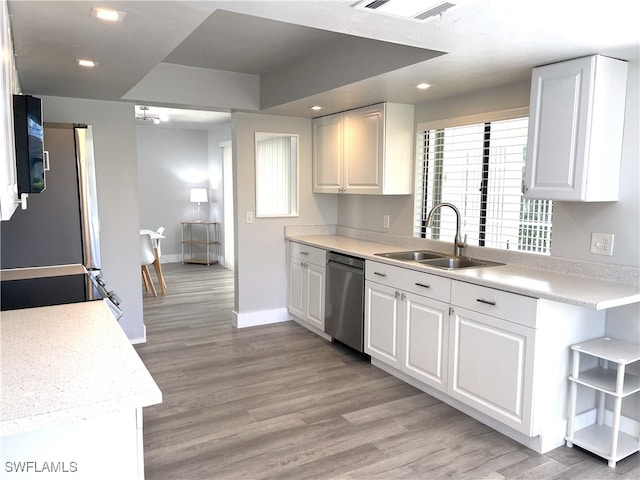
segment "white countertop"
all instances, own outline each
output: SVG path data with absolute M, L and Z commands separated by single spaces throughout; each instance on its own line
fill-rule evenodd
M 303 235 L 299 236 L 288 236 L 287 239 L 322 248 L 343 253 L 436 275 L 533 297 L 551 300 L 591 309 L 600 310 L 640 302 L 640 285 L 612 282 L 513 265 L 496 266 L 481 268 L 463 269 L 452 271 L 423 266 L 419 264 L 395 260 L 377 256 L 374 254 L 412 250 L 409 248 L 372 242 L 334 235 Z
M 103 301 L 87 302 L 2 312 L 0 320 L 0 433 L 6 435 L 30 431 L 53 425 L 69 423 L 119 411 L 156 404 L 162 402 L 162 394 L 128 339 Z

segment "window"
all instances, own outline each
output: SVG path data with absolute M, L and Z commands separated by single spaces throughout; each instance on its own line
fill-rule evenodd
M 455 121 L 442 122 L 442 126 L 431 124 L 420 125 L 418 136 L 419 142 L 416 182 L 416 195 L 414 235 L 419 237 L 452 241 L 455 235 L 456 219 L 451 209 L 437 209 L 431 229 L 426 227 L 426 217 L 433 206 L 441 202 L 449 202 L 457 206 L 462 216 L 461 237 L 467 236 L 467 244 L 545 254 L 550 254 L 552 218 L 552 201 L 525 199 L 522 195 L 526 157 L 528 118 L 521 115 L 516 118 L 505 118 L 513 115 L 507 112 L 493 115 L 498 119 L 476 123 L 455 125 Z
M 298 135 L 293 135 L 257 132 L 255 149 L 256 163 L 256 217 L 281 217 L 297 215 L 298 195 Z

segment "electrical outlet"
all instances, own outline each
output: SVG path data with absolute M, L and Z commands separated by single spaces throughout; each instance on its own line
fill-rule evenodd
M 614 234 L 602 233 L 597 233 L 593 232 L 591 236 L 591 247 L 590 252 L 593 254 L 612 256 L 613 250 Z
M 383 216 L 383 228 L 387 229 L 390 228 L 390 215 L 386 214 L 384 215 Z
M 253 224 L 254 222 L 254 212 L 252 211 L 246 211 L 245 216 L 246 225 L 247 224 Z

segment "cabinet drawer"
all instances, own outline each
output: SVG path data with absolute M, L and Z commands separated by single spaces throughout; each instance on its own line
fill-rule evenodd
M 310 263 L 321 266 L 326 266 L 326 250 L 294 242 L 290 242 L 290 256 L 304 261 Z
M 496 317 L 505 319 L 512 322 L 529 327 L 535 328 L 537 309 L 537 299 L 521 295 L 463 282 L 453 281 L 451 291 L 451 304 Z
M 402 290 L 449 303 L 451 286 L 451 280 L 446 278 L 414 270 L 398 267 L 376 262 L 366 261 L 366 279 L 372 281 L 394 287 Z

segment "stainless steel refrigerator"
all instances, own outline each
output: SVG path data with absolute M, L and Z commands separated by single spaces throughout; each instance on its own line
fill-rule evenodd
M 0 224 L 0 262 L 2 269 L 10 269 L 79 264 L 84 266 L 94 281 L 98 278 L 98 286 L 102 296 L 117 304 L 120 302 L 115 295 L 107 289 L 101 276 L 100 237 L 92 128 L 88 125 L 56 124 L 45 124 L 44 133 L 45 150 L 49 153 L 50 169 L 47 173 L 47 188 L 41 193 L 29 196 L 27 210 L 17 209 L 12 218 Z

